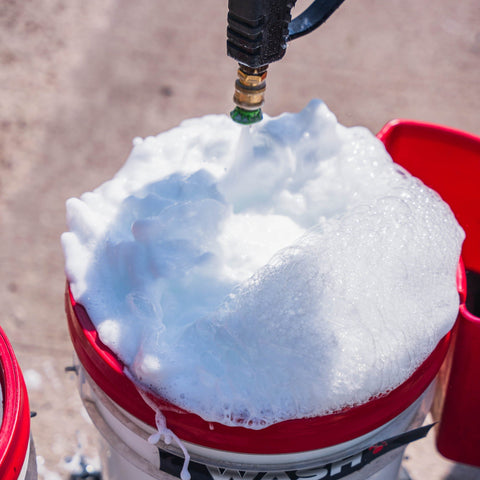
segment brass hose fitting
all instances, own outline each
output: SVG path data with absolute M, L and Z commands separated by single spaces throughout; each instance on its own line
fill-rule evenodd
M 264 97 L 266 85 L 265 78 L 266 80 L 268 65 L 256 68 L 253 68 L 240 64 L 238 71 L 238 77 L 235 83 L 235 91 L 233 99 L 236 107 L 230 114 L 233 120 L 242 124 L 251 124 L 260 121 L 263 117 L 261 107 L 264 102 Z

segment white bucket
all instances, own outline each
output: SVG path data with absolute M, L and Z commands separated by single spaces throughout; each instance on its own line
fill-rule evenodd
M 79 361 L 80 394 L 86 409 L 103 438 L 102 464 L 104 480 L 148 480 L 153 479 L 172 480 L 181 476 L 182 467 L 186 464 L 193 480 L 305 480 L 315 480 L 345 478 L 349 480 L 397 480 L 406 443 L 426 435 L 426 428 L 413 433 L 407 433 L 400 439 L 391 439 L 421 426 L 432 403 L 435 378 L 449 345 L 450 333 L 441 340 L 434 351 L 406 382 L 384 396 L 373 399 L 365 404 L 323 417 L 287 421 L 259 430 L 209 423 L 197 416 L 168 403 L 152 394 L 148 395 L 147 404 L 124 372 L 124 367 L 110 350 L 101 343 L 85 309 L 75 301 L 67 289 L 66 304 L 70 333 Z M 155 411 L 162 412 L 170 429 L 181 439 L 181 444 L 159 442 L 153 446 L 147 439 L 156 432 Z M 185 448 L 190 458 L 188 463 L 180 447 Z
M 0 437 L 0 479 L 5 480 L 33 480 L 37 479 L 35 452 L 30 432 L 30 412 L 27 391 L 21 371 L 12 348 L 3 330 L 0 327 L 0 380 L 3 398 L 3 414 L 1 418 Z
M 407 409 L 388 423 L 367 434 L 344 443 L 321 449 L 291 454 L 271 455 L 240 454 L 207 448 L 187 442 L 182 442 L 191 456 L 188 468 L 193 480 L 252 480 L 256 477 L 265 480 L 290 480 L 294 478 L 301 480 L 319 480 L 338 475 L 348 466 L 354 467 L 360 462 L 363 451 L 385 440 L 422 425 L 433 399 L 434 389 L 432 383 L 425 392 Z M 80 395 L 88 413 L 102 437 L 101 446 L 102 476 L 104 480 L 150 480 L 154 479 L 175 480 L 184 466 L 184 457 L 179 447 L 159 441 L 155 446 L 147 441 L 156 430 L 134 417 L 114 402 L 97 386 L 79 365 L 79 381 Z M 359 470 L 342 477 L 348 480 L 394 480 L 398 478 L 405 445 L 379 457 Z

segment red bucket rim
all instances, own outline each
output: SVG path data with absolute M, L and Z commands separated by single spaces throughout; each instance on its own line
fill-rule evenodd
M 30 437 L 30 415 L 27 391 L 22 374 L 12 347 L 3 330 L 0 327 L 0 380 L 3 396 L 3 417 L 0 429 L 0 479 L 5 480 L 16 480 L 19 476 L 25 461 Z
M 422 129 L 423 131 L 432 133 L 437 132 L 441 132 L 452 137 L 456 142 L 460 137 L 469 142 L 476 148 L 478 148 L 479 137 L 477 135 L 447 126 L 421 121 L 399 118 L 388 121 L 377 134 L 376 137 L 383 142 L 391 135 L 399 135 L 400 137 L 399 129 L 410 128 Z
M 166 418 L 167 425 L 181 440 L 209 448 L 239 453 L 254 454 L 285 454 L 316 450 L 345 442 L 366 434 L 387 423 L 406 409 L 424 392 L 436 375 L 447 353 L 451 336 L 451 331 L 443 337 L 430 355 L 405 382 L 387 394 L 374 398 L 363 404 L 347 408 L 335 413 L 323 416 L 283 421 L 260 430 L 255 430 L 239 426 L 234 427 L 206 421 L 197 415 L 182 409 L 151 393 L 149 397 L 159 407 Z M 142 399 L 135 386 L 124 372 L 124 365 L 109 348 L 100 341 L 98 334 L 84 307 L 75 302 L 67 282 L 65 303 L 71 339 L 80 362 L 93 381 L 117 404 L 136 418 L 155 428 L 154 412 Z M 462 302 L 466 288 L 463 263 L 461 259 L 457 271 L 457 287 Z

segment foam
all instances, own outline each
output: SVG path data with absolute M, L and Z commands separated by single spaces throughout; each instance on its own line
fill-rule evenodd
M 454 324 L 458 308 L 455 274 L 464 235 L 450 209 L 437 194 L 392 162 L 381 143 L 366 128 L 341 126 L 323 102 L 314 100 L 299 114 L 284 114 L 249 127 L 239 126 L 221 114 L 186 121 L 176 128 L 155 137 L 135 140 L 131 155 L 114 178 L 93 191 L 66 202 L 69 231 L 62 235 L 67 275 L 75 299 L 86 308 L 103 342 L 116 352 L 136 379 L 171 401 L 211 421 L 260 428 L 285 419 L 327 414 L 389 391 L 407 379 Z

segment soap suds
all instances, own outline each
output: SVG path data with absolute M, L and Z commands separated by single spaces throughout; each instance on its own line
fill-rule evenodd
M 166 445 L 170 445 L 173 440 L 183 453 L 184 457 L 184 461 L 180 475 L 181 480 L 190 480 L 191 476 L 188 470 L 190 460 L 190 456 L 185 446 L 175 433 L 170 430 L 167 426 L 165 417 L 157 405 L 149 399 L 148 395 L 144 392 L 140 386 L 137 386 L 137 390 L 146 404 L 155 412 L 155 423 L 157 428 L 157 432 L 153 433 L 147 440 L 150 444 L 155 445 L 161 441 L 163 441 Z M 127 376 L 135 381 L 128 372 Z
M 312 101 L 302 112 L 270 118 L 250 127 L 239 126 L 223 114 L 188 120 L 176 128 L 155 137 L 135 140 L 131 155 L 114 178 L 93 191 L 67 202 L 68 231 L 62 237 L 68 279 L 75 299 L 86 308 L 102 339 L 125 363 L 136 379 L 168 400 L 213 422 L 259 428 L 287 419 L 324 415 L 388 392 L 405 381 L 426 358 L 453 325 L 459 308 L 455 276 L 464 234 L 449 208 L 438 195 L 393 162 L 381 142 L 364 127 L 344 128 L 322 101 Z

